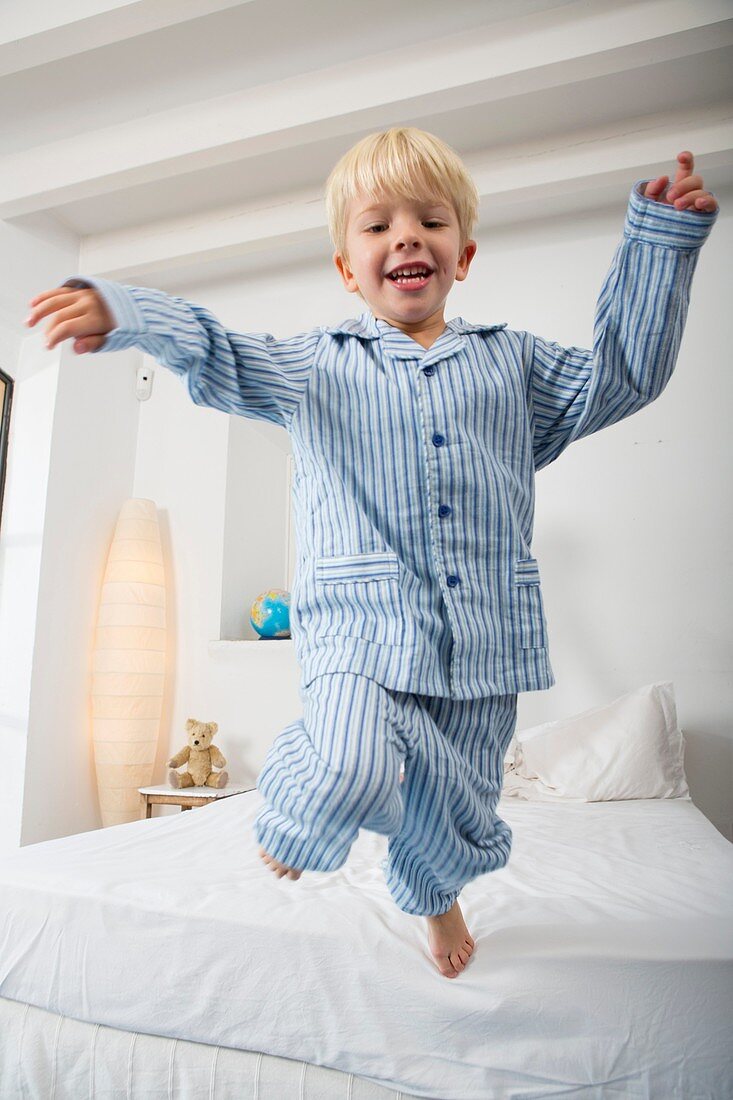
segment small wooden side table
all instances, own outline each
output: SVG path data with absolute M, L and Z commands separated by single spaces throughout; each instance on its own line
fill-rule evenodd
M 218 799 L 246 792 L 256 788 L 242 786 L 228 785 L 224 788 L 201 787 L 173 788 L 167 785 L 138 788 L 141 797 L 141 801 L 145 808 L 145 818 L 151 818 L 153 804 L 168 805 L 178 805 L 182 810 L 189 810 L 195 806 L 202 806 Z

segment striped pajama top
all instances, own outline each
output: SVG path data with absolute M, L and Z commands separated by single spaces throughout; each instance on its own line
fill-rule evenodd
M 428 350 L 371 313 L 286 338 L 229 331 L 204 307 L 161 291 L 90 277 L 71 277 L 64 286 L 92 286 L 102 295 L 116 322 L 100 352 L 137 347 L 183 378 L 194 403 L 283 426 L 291 437 L 295 467 L 293 498 L 298 554 L 291 601 L 291 632 L 304 686 L 323 673 L 350 671 L 373 679 L 392 690 L 461 699 L 545 689 L 554 685 L 538 562 L 532 555 L 535 471 L 556 460 L 569 444 L 626 418 L 661 395 L 674 369 L 686 318 L 692 277 L 701 248 L 718 214 L 676 209 L 643 197 L 643 179 L 632 187 L 621 238 L 597 300 L 592 349 L 570 347 L 500 324 L 472 324 L 457 316 Z

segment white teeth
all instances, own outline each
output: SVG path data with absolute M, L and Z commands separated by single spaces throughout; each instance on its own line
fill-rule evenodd
M 390 277 L 395 280 L 401 278 L 418 276 L 421 277 L 427 277 L 430 273 L 427 269 L 420 267 L 415 268 L 401 269 L 399 271 L 391 273 Z

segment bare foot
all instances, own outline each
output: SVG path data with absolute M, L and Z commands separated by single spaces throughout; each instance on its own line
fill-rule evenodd
M 285 875 L 291 879 L 296 880 L 300 877 L 302 872 L 286 865 L 276 860 L 266 853 L 261 846 L 258 853 L 265 863 L 273 871 L 277 874 L 278 878 L 282 878 Z
M 465 967 L 474 950 L 475 942 L 471 936 L 465 922 L 457 900 L 449 911 L 436 916 L 427 916 L 429 945 L 432 954 L 441 973 L 449 978 L 455 978 Z

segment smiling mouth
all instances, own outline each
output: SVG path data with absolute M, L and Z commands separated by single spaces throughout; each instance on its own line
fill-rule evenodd
M 428 282 L 433 272 L 426 267 L 419 265 L 414 266 L 398 270 L 387 275 L 388 279 L 401 289 L 415 290 L 424 287 Z

